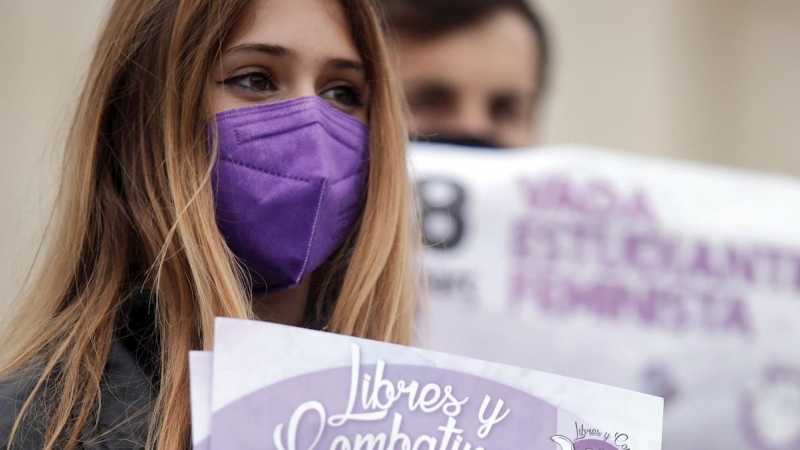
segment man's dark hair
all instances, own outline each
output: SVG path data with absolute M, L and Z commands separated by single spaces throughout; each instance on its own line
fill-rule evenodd
M 425 40 L 434 38 L 475 25 L 502 11 L 512 11 L 521 15 L 530 25 L 537 37 L 539 68 L 539 83 L 541 87 L 545 84 L 550 55 L 547 35 L 543 22 L 528 0 L 377 0 L 382 8 L 390 32 L 405 37 Z

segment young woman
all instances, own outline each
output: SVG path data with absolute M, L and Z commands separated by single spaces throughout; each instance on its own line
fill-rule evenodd
M 415 279 L 412 249 L 417 241 L 406 169 L 402 116 L 378 20 L 369 0 L 117 0 L 113 5 L 97 47 L 66 148 L 63 186 L 57 203 L 60 210 L 39 275 L 3 343 L 0 395 L 0 436 L 10 448 L 186 448 L 189 444 L 188 350 L 211 348 L 213 317 L 256 318 L 397 343 L 409 343 Z

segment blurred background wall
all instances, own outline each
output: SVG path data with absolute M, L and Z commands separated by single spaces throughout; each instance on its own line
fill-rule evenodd
M 618 149 L 800 175 L 800 1 L 792 0 L 538 0 L 537 4 L 548 23 L 554 40 L 556 64 L 554 82 L 543 131 L 545 142 L 586 142 Z
M 624 151 L 721 164 L 800 176 L 800 0 L 537 0 L 537 4 L 548 24 L 554 47 L 555 66 L 542 129 L 542 143 L 580 142 Z M 88 61 L 91 46 L 109 0 L 0 0 L 0 193 L 0 306 L 13 300 L 29 268 L 52 205 L 57 180 L 60 146 L 69 122 L 69 115 Z
M 90 49 L 102 19 L 108 0 L 0 0 L 0 147 L 0 308 L 14 300 L 29 268 L 50 212 L 57 185 L 62 142 L 69 125 L 69 116 L 89 60 Z

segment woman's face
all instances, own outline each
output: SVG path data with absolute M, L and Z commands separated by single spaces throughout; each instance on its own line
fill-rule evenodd
M 342 6 L 338 0 L 256 0 L 252 13 L 245 17 L 236 34 L 226 45 L 220 63 L 212 73 L 211 102 L 213 113 L 235 108 L 289 100 L 301 97 L 318 96 L 334 107 L 366 123 L 367 116 L 368 92 L 363 63 L 354 44 Z

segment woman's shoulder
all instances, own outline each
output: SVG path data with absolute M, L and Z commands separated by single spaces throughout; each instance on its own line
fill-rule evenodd
M 0 377 L 0 448 L 5 448 L 20 414 L 39 380 L 41 371 L 31 368 L 26 369 L 20 369 Z M 29 412 L 19 426 L 15 436 L 16 448 L 26 449 L 43 448 L 43 438 L 46 427 L 43 419 L 46 415 L 44 409 L 48 403 L 39 395 L 31 401 Z
M 102 376 L 100 408 L 91 428 L 83 430 L 83 448 L 95 450 L 110 449 L 142 449 L 149 430 L 150 417 L 159 386 L 159 348 L 156 330 L 152 295 L 142 292 L 125 302 Z M 15 448 L 26 449 L 42 448 L 45 433 L 52 409 L 58 402 L 58 392 L 53 389 L 58 383 L 42 383 L 40 389 L 35 389 L 44 372 L 44 364 L 29 363 L 27 366 L 0 377 L 0 449 L 5 447 L 23 409 L 24 414 L 14 434 Z
M 95 427 L 83 430 L 84 448 L 95 450 L 114 449 L 142 449 L 146 441 L 152 404 L 157 391 L 149 375 L 144 373 L 136 357 L 126 345 L 118 340 L 113 343 L 103 376 L 102 395 Z M 0 378 L 0 448 L 6 447 L 18 418 L 30 398 L 30 402 L 14 435 L 14 449 L 37 449 L 42 448 L 50 414 L 48 408 L 52 408 L 57 401 L 55 394 L 46 382 L 33 398 L 31 397 L 43 371 L 29 368 L 17 370 Z

